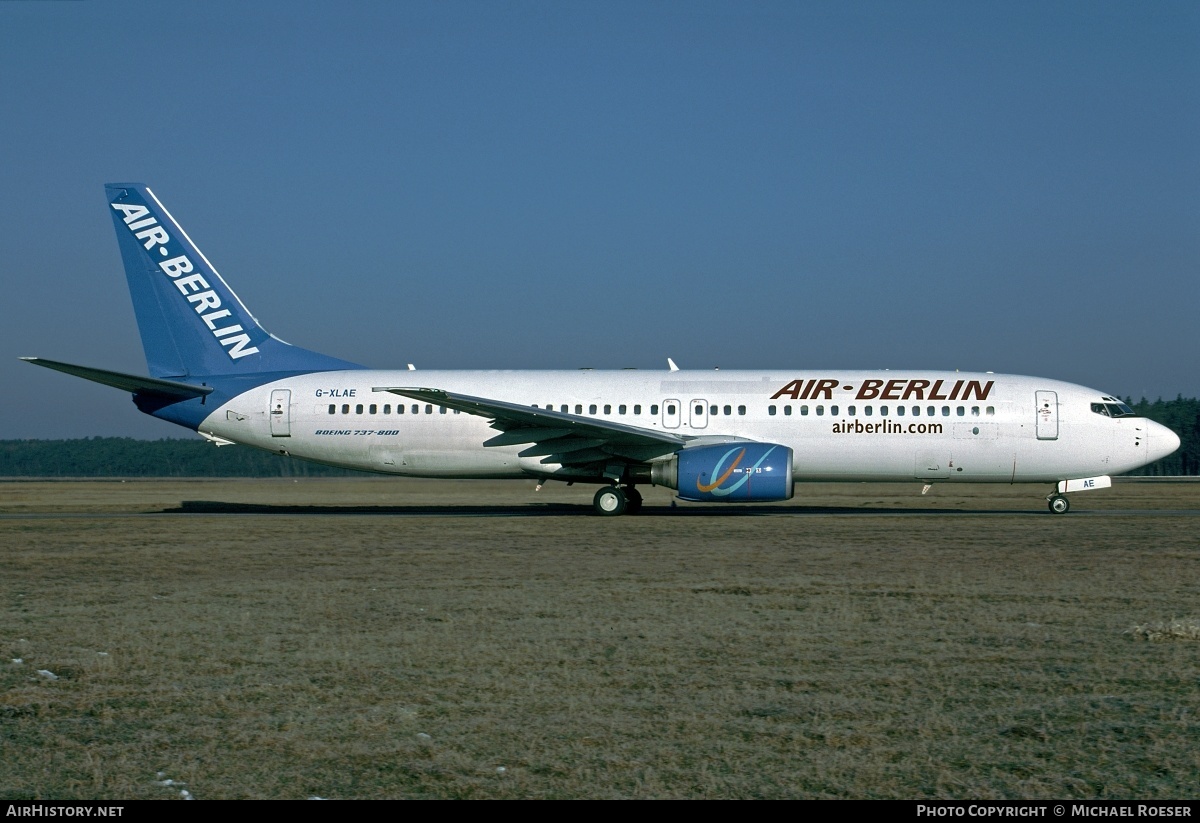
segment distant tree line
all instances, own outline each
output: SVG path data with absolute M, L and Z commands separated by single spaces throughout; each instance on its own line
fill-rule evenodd
M 1143 398 L 1135 403 L 1128 397 L 1125 402 L 1139 414 L 1164 425 L 1176 432 L 1181 438 L 1181 448 L 1170 456 L 1130 473 L 1134 476 L 1194 476 L 1200 473 L 1200 399 L 1178 397 L 1174 400 L 1165 401 L 1160 398 L 1152 403 Z
M 257 449 L 237 446 L 216 447 L 208 441 L 197 439 L 166 439 L 147 441 L 128 438 L 96 437 L 70 440 L 18 440 L 0 441 L 0 477 L 324 477 L 365 476 L 365 473 L 330 467 L 290 458 Z
M 166 439 L 146 441 L 129 438 L 96 438 L 68 440 L 18 440 L 0 441 L 0 477 L 330 477 L 363 476 L 367 473 L 324 466 L 251 448 L 233 446 L 217 448 L 207 441 L 196 439 Z M 1137 413 L 1169 427 L 1180 436 L 1183 445 L 1174 454 L 1130 474 L 1141 476 L 1200 475 L 1200 400 L 1179 397 L 1173 400 L 1125 400 Z

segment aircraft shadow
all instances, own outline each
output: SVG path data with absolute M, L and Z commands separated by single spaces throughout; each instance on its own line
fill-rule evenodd
M 488 517 L 530 517 L 595 516 L 592 507 L 586 504 L 540 503 L 513 505 L 402 505 L 388 506 L 283 505 L 194 500 L 182 502 L 179 507 L 163 509 L 160 513 L 175 514 L 361 515 L 391 516 Z M 906 509 L 846 506 L 710 506 L 690 505 L 681 507 L 659 506 L 645 506 L 636 517 L 742 517 L 794 515 L 849 515 L 870 516 L 893 515 L 1009 515 L 1050 514 L 1024 509 L 950 509 L 929 507 Z

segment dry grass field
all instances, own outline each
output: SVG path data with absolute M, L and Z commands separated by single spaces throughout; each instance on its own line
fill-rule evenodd
M 516 484 L 356 480 L 0 483 L 0 646 L 0 798 L 72 798 L 342 798 L 1194 798 L 1200 795 L 1200 484 L 1130 484 L 1074 497 L 1071 515 L 1047 514 L 1040 487 L 940 487 L 920 498 L 919 485 L 802 487 L 790 503 L 746 509 L 679 505 L 660 489 L 648 495 L 645 515 L 613 519 L 589 516 L 590 489 Z

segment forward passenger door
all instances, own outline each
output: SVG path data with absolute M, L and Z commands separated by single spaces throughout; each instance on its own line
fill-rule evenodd
M 1056 440 L 1058 436 L 1059 423 L 1057 393 L 1055 391 L 1039 390 L 1035 392 L 1036 404 L 1036 436 L 1038 440 Z
M 271 391 L 269 411 L 271 433 L 272 437 L 290 437 L 290 390 L 284 389 L 276 389 Z

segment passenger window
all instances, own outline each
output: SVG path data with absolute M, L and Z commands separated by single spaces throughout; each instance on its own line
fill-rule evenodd
M 349 414 L 349 408 L 350 408 L 348 404 L 344 404 L 342 407 L 342 414 Z
M 666 408 L 666 413 L 669 415 L 674 415 L 676 412 L 676 408 L 673 404 L 669 404 Z
M 927 416 L 936 416 L 936 408 L 933 406 L 928 406 L 926 410 Z
M 746 407 L 743 405 L 739 405 L 738 408 L 738 414 L 741 415 L 745 415 L 746 413 Z
M 576 404 L 575 407 L 575 414 L 578 415 L 582 414 L 583 408 L 581 404 Z
M 832 405 L 830 408 L 830 415 L 835 416 L 839 414 L 839 407 L 836 405 Z
M 976 406 L 971 407 L 971 412 L 972 416 L 980 416 L 980 407 Z
M 597 412 L 597 408 L 596 404 L 589 404 L 589 415 L 595 415 Z
M 383 412 L 386 416 L 391 414 L 391 405 L 389 404 L 385 404 L 383 408 Z
M 958 406 L 956 410 L 957 416 L 965 416 L 965 408 L 962 406 Z
M 904 416 L 905 414 L 905 407 L 901 406 L 897 406 L 897 416 Z
M 447 412 L 447 408 L 443 406 L 439 406 L 439 414 L 445 415 Z
M 433 413 L 433 408 L 432 404 L 426 404 L 425 409 L 425 414 L 429 415 Z
M 634 415 L 641 415 L 641 408 L 640 404 L 635 404 L 633 408 L 633 411 Z
M 355 414 L 360 415 L 363 413 L 363 406 L 362 404 L 358 404 L 355 408 Z
M 950 414 L 950 407 L 948 406 L 943 406 L 942 409 L 942 416 L 949 416 Z
M 847 410 L 848 416 L 856 416 L 857 411 L 856 406 L 849 406 Z
M 718 414 L 718 407 L 717 405 L 713 405 L 711 406 L 710 407 L 710 415 L 715 416 Z
M 406 407 L 402 405 L 397 405 L 396 410 L 397 414 L 404 414 L 406 409 Z
M 627 411 L 627 407 L 624 403 L 618 406 L 618 413 L 621 415 L 626 415 Z
M 334 404 L 330 404 L 328 408 L 328 412 L 331 416 L 332 415 L 336 413 L 336 405 Z
M 771 416 L 775 416 L 777 412 L 777 409 L 775 405 L 770 405 L 768 408 L 768 414 Z
M 880 415 L 883 416 L 887 416 L 889 410 L 887 406 L 882 406 L 880 409 Z
M 730 405 L 726 405 L 725 407 L 724 405 L 724 415 L 728 416 L 732 415 L 732 408 Z
M 995 410 L 993 406 L 989 406 L 987 407 L 986 408 L 986 414 L 990 416 L 995 414 Z
M 809 407 L 806 405 L 802 405 L 800 408 L 800 412 L 801 416 L 809 416 Z
M 415 415 L 420 413 L 419 412 L 419 404 L 418 404 L 413 403 L 411 407 L 411 413 Z
M 650 407 L 650 416 L 657 416 L 659 408 L 657 404 L 652 404 Z
M 816 416 L 823 416 L 825 412 L 823 404 L 816 406 Z
M 369 407 L 369 413 L 372 415 L 376 415 L 378 412 L 378 406 L 375 404 L 371 404 Z
M 606 416 L 611 414 L 611 405 L 609 404 L 605 404 L 603 408 L 603 412 Z
M 788 416 L 792 415 L 792 407 L 789 405 L 784 405 L 784 416 Z
M 873 407 L 869 405 L 864 408 L 864 412 L 865 416 L 873 416 Z

